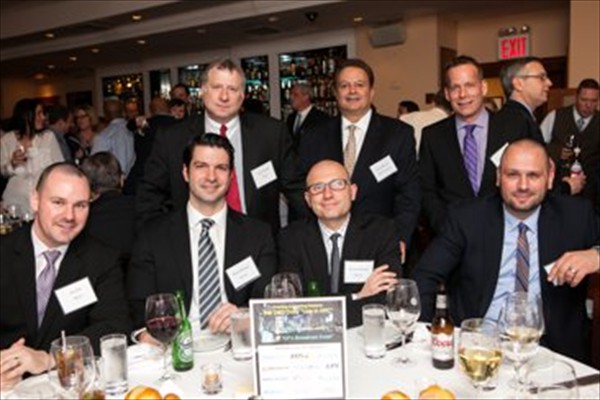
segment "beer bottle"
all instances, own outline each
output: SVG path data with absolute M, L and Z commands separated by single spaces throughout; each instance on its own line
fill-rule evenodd
M 440 284 L 438 288 L 436 299 L 436 308 L 434 317 L 432 321 L 431 329 L 432 347 L 432 359 L 434 367 L 440 369 L 451 369 L 454 365 L 454 326 L 449 316 L 447 304 L 447 297 L 444 284 Z
M 176 296 L 178 304 L 178 316 L 181 322 L 179 331 L 172 346 L 172 353 L 173 367 L 175 371 L 186 371 L 192 369 L 194 362 L 192 329 L 185 308 L 183 290 L 176 290 Z
M 308 282 L 307 291 L 307 296 L 310 297 L 317 297 L 321 296 L 319 285 L 317 281 L 315 280 L 311 280 Z

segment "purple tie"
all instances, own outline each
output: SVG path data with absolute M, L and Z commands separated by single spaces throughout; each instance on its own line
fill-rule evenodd
M 463 150 L 464 162 L 473 191 L 477 195 L 479 189 L 478 174 L 478 158 L 477 145 L 473 133 L 477 125 L 465 125 L 464 128 L 466 133 L 463 144 Z
M 47 262 L 46 265 L 37 279 L 36 285 L 37 293 L 37 303 L 38 323 L 38 327 L 41 325 L 49 299 L 52 292 L 53 287 L 56 275 L 56 272 L 54 264 L 60 255 L 60 251 L 56 250 L 49 250 L 42 253 Z
M 528 292 L 529 268 L 529 249 L 528 240 L 526 234 L 528 228 L 523 222 L 518 224 L 519 233 L 517 241 L 516 264 L 516 270 L 515 291 L 520 292 Z

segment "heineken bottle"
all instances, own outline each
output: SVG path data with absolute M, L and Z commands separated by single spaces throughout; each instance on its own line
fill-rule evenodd
M 307 296 L 310 297 L 317 297 L 321 296 L 320 289 L 318 282 L 315 280 L 311 280 L 308 282 L 307 289 Z
M 176 295 L 178 306 L 178 312 L 181 323 L 180 328 L 172 347 L 172 357 L 173 367 L 175 371 L 186 371 L 192 369 L 194 361 L 193 346 L 193 341 L 191 325 L 189 321 L 185 307 L 183 292 L 182 290 L 177 290 Z

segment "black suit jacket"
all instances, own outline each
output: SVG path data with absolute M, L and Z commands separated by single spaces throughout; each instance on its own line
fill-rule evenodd
M 503 106 L 499 112 L 495 115 L 498 123 L 499 131 L 502 135 L 519 138 L 530 138 L 538 141 L 543 144 L 545 143 L 540 129 L 534 118 L 526 107 L 522 104 L 514 100 L 509 99 Z
M 394 224 L 390 220 L 374 215 L 352 215 L 346 233 L 341 258 L 341 266 L 339 287 L 339 294 L 347 296 L 347 306 L 348 326 L 359 326 L 362 322 L 361 305 L 374 301 L 385 302 L 385 295 L 381 294 L 373 297 L 355 301 L 351 299 L 351 294 L 359 292 L 364 284 L 346 284 L 344 276 L 344 260 L 373 260 L 375 268 L 384 264 L 390 264 L 390 270 L 401 276 L 401 264 Z M 328 259 L 320 228 L 317 221 L 311 218 L 293 223 L 280 232 L 278 239 L 279 262 L 282 270 L 296 272 L 301 275 L 305 289 L 309 281 L 314 280 L 318 283 L 322 295 L 331 295 L 331 278 L 328 272 Z
M 279 195 L 282 191 L 286 196 L 291 207 L 301 216 L 307 213 L 303 197 L 303 187 L 302 178 L 299 173 L 296 156 L 292 150 L 291 137 L 284 124 L 272 118 L 250 113 L 240 114 L 243 153 L 245 198 L 247 214 L 270 224 L 274 231 L 278 230 L 280 225 L 279 210 Z M 138 188 L 136 210 L 140 220 L 150 220 L 163 212 L 184 206 L 188 199 L 188 187 L 182 178 L 183 158 L 183 150 L 194 136 L 205 133 L 204 115 L 193 115 L 165 130 L 158 133 Z M 252 170 L 271 160 L 277 176 L 277 180 L 257 189 L 251 174 Z
M 180 288 L 184 290 L 186 309 L 190 310 L 193 284 L 193 269 L 191 254 L 187 212 L 185 208 L 161 217 L 148 224 L 137 238 L 127 275 L 127 286 L 132 318 L 136 327 L 144 326 L 145 301 L 147 296 L 157 293 L 169 292 L 173 293 Z M 264 288 L 276 270 L 276 254 L 274 242 L 269 226 L 263 222 L 249 218 L 229 209 L 227 215 L 227 221 L 225 245 L 224 275 L 225 289 L 229 302 L 239 306 L 247 305 L 250 298 L 263 298 Z M 260 278 L 236 291 L 225 272 L 226 269 L 248 257 L 252 257 L 261 274 Z
M 497 283 L 502 254 L 504 227 L 503 207 L 499 194 L 450 208 L 444 230 L 429 246 L 414 270 L 414 278 L 418 284 L 422 301 L 422 319 L 428 321 L 432 319 L 437 283 L 446 282 L 451 316 L 457 325 L 464 319 L 484 316 L 490 306 Z M 597 221 L 589 204 L 582 200 L 568 197 L 548 195 L 541 207 L 538 223 L 539 270 L 546 332 L 543 342 L 553 350 L 583 361 L 588 357 L 585 349 L 587 320 L 585 308 L 587 285 L 585 281 L 575 288 L 565 285 L 556 287 L 546 281 L 547 274 L 543 266 L 555 261 L 566 251 L 586 249 L 600 243 L 600 232 Z
M 297 133 L 293 130 L 296 117 L 299 112 L 295 111 L 289 115 L 286 122 L 287 122 L 288 129 L 291 133 L 293 137 L 293 146 L 296 151 L 298 150 L 300 141 L 301 139 L 306 133 L 325 122 L 331 118 L 328 114 L 320 110 L 313 105 L 306 117 L 302 122 Z
M 416 160 L 415 143 L 412 127 L 398 120 L 383 116 L 373 112 L 369 126 L 351 178 L 352 182 L 358 185 L 358 193 L 352 209 L 353 213 L 372 213 L 395 219 L 397 238 L 408 242 L 415 228 L 420 209 L 421 194 Z M 329 159 L 343 163 L 341 116 L 330 120 L 304 135 L 300 145 L 300 160 L 305 174 L 316 163 L 322 160 Z M 390 155 L 398 171 L 378 183 L 370 169 L 371 165 L 381 160 Z
M 503 131 L 496 115 L 488 112 L 489 118 L 488 122 L 487 145 L 485 152 L 485 163 L 479 192 L 476 196 L 471 187 L 457 135 L 456 122 L 456 116 L 451 116 L 423 129 L 423 133 L 419 153 L 419 164 L 423 197 L 423 211 L 430 225 L 436 233 L 440 231 L 445 220 L 448 206 L 458 201 L 478 197 L 483 197 L 497 192 L 496 183 L 496 167 L 490 159 L 502 146 L 521 137 L 511 131 Z
M 25 338 L 27 346 L 48 351 L 53 340 L 59 338 L 61 330 L 65 330 L 67 335 L 83 335 L 88 336 L 96 352 L 99 348 L 99 338 L 105 334 L 116 333 L 130 334 L 131 328 L 125 294 L 121 263 L 117 252 L 82 233 L 72 241 L 62 262 L 54 286 L 55 290 L 81 279 L 88 277 L 98 299 L 95 303 L 65 316 L 54 293 L 51 295 L 42 324 L 38 329 L 37 323 L 35 262 L 30 224 L 0 239 L 0 300 L 0 348 L 5 349 L 21 337 Z

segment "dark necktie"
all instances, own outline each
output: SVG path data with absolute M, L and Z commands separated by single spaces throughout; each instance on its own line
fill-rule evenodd
M 477 125 L 465 125 L 464 129 L 466 132 L 463 143 L 463 150 L 464 162 L 468 175 L 469 180 L 474 193 L 477 196 L 479 188 L 478 175 L 478 159 L 477 144 L 473 133 Z
M 210 228 L 214 225 L 214 221 L 210 219 L 201 219 L 202 229 L 199 240 L 198 249 L 198 273 L 199 307 L 200 322 L 201 328 L 205 328 L 208 322 L 209 317 L 214 310 L 218 307 L 221 299 L 220 289 L 219 272 L 215 248 L 213 243 L 209 235 Z
M 529 249 L 528 240 L 526 235 L 528 228 L 524 223 L 520 223 L 518 226 L 519 233 L 517 241 L 516 264 L 517 267 L 515 285 L 515 291 L 520 292 L 528 292 L 529 268 Z
M 340 275 L 340 253 L 338 244 L 337 240 L 342 236 L 338 233 L 335 233 L 330 236 L 330 240 L 332 241 L 331 266 L 331 294 L 337 294 L 339 285 Z
M 38 277 L 36 282 L 37 300 L 38 327 L 41 325 L 52 291 L 56 275 L 55 263 L 60 255 L 60 251 L 56 250 L 49 250 L 42 253 L 46 261 L 46 265 Z
M 242 212 L 242 208 L 238 183 L 236 173 L 235 167 L 234 166 L 232 173 L 231 183 L 226 195 L 226 201 L 229 207 L 240 213 Z M 227 127 L 224 123 L 220 128 L 220 136 L 226 137 Z
M 579 132 L 581 132 L 583 130 L 585 121 L 584 120 L 583 118 L 579 118 L 576 123 Z
M 297 136 L 299 134 L 299 130 L 301 125 L 301 114 L 299 113 L 297 113 L 295 119 L 294 125 L 293 128 L 293 132 L 294 136 Z

